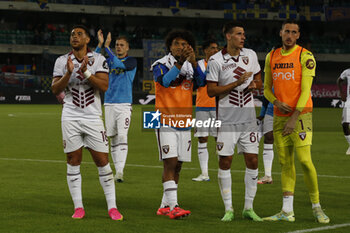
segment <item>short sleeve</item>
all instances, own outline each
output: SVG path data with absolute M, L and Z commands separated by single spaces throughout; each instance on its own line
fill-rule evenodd
M 350 69 L 346 69 L 348 70 L 343 71 L 340 76 L 340 79 L 345 80 L 347 80 L 347 76 L 348 78 L 350 75 Z
M 301 58 L 302 72 L 302 76 L 310 76 L 315 77 L 316 63 L 315 59 L 312 53 L 308 51 L 301 53 Z
M 104 56 L 100 55 L 97 58 L 96 65 L 96 69 L 95 73 L 101 72 L 105 73 L 109 73 L 109 68 L 106 60 Z
M 207 68 L 206 71 L 206 80 L 210 82 L 218 82 L 218 80 L 220 69 L 220 65 L 215 59 L 211 58 L 208 62 Z
M 64 76 L 64 69 L 67 61 L 64 62 L 64 57 L 61 57 L 57 58 L 54 66 L 53 75 L 54 79 L 56 77 L 60 77 Z
M 259 73 L 261 70 L 260 64 L 259 64 L 257 55 L 255 51 L 252 51 L 253 63 L 253 69 L 252 71 L 254 75 Z

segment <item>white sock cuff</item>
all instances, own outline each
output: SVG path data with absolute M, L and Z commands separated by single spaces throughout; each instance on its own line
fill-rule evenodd
M 71 165 L 67 163 L 67 174 L 76 175 L 80 174 L 80 165 L 74 166 Z
M 350 144 L 350 135 L 344 135 L 348 143 Z
M 122 145 L 126 145 L 125 144 L 127 145 L 128 141 L 127 140 L 127 135 L 118 135 L 116 136 L 118 144 Z
M 231 171 L 230 169 L 226 170 L 223 170 L 219 168 L 218 171 L 218 177 L 221 178 L 226 178 L 231 177 Z
M 102 175 L 108 175 L 113 172 L 112 171 L 112 170 L 109 163 L 108 164 L 102 167 L 98 167 L 99 174 Z
M 269 150 L 273 149 L 273 144 L 264 144 L 264 149 L 269 149 L 267 150 L 271 149 Z
M 252 169 L 246 168 L 246 172 L 245 170 L 246 174 L 253 176 L 257 176 L 258 174 L 258 169 Z
M 207 147 L 207 141 L 206 143 L 202 143 L 198 142 L 198 149 L 206 149 Z
M 166 191 L 170 189 L 177 189 L 177 186 L 174 180 L 170 180 L 163 183 L 164 192 L 165 191 Z
M 316 204 L 312 203 L 312 208 L 321 207 L 320 203 L 314 203 Z

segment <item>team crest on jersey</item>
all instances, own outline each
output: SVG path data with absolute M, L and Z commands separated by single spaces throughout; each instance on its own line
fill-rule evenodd
M 299 136 L 301 139 L 301 140 L 305 140 L 306 136 L 306 132 L 301 132 L 300 131 Z
M 79 64 L 74 64 L 74 68 L 79 68 Z
M 312 69 L 315 67 L 315 63 L 313 59 L 308 59 L 306 62 L 306 67 L 311 70 Z
M 217 142 L 217 150 L 220 151 L 222 150 L 224 143 L 222 142 Z
M 169 151 L 169 145 L 166 145 L 162 146 L 162 150 L 166 155 Z
M 247 56 L 243 56 L 245 57 L 242 57 L 242 60 L 245 65 L 248 65 L 249 61 L 249 58 Z
M 91 66 L 93 65 L 95 60 L 94 57 L 89 57 L 88 60 L 88 65 Z
M 103 63 L 103 65 L 102 65 L 104 69 L 108 69 L 108 65 L 106 59 Z M 113 64 L 113 63 L 112 62 L 112 64 Z

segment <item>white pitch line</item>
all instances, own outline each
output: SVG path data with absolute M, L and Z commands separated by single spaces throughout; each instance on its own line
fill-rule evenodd
M 331 226 L 320 227 L 307 229 L 294 231 L 290 232 L 286 232 L 289 233 L 304 233 L 309 232 L 322 231 L 331 229 L 335 229 L 345 227 L 349 227 L 350 225 L 350 223 L 347 223 L 343 224 L 338 224 Z
M 23 161 L 38 162 L 57 163 L 66 163 L 66 161 L 64 160 L 50 160 L 30 159 L 10 158 L 1 158 L 0 156 L 0 160 L 6 160 Z M 130 164 L 126 164 L 126 166 L 135 167 L 154 168 L 163 168 L 163 166 L 151 165 Z M 345 176 L 325 175 L 318 175 L 318 177 L 333 178 L 346 179 L 350 179 L 350 176 Z M 231 172 L 238 173 L 245 173 L 245 170 L 231 170 Z M 200 169 L 198 168 L 185 167 L 181 169 L 188 170 L 196 170 Z M 92 162 L 84 162 L 84 161 L 81 163 L 86 164 L 95 164 Z M 280 175 L 282 173 L 276 172 L 272 172 L 272 174 L 276 174 Z M 213 168 L 207 170 L 213 171 L 217 171 L 217 169 L 211 169 Z M 303 174 L 295 174 L 298 176 L 303 176 Z

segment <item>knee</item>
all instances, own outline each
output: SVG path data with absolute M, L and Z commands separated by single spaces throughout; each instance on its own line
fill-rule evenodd
M 178 162 L 175 168 L 175 174 L 179 174 L 181 170 L 182 166 L 182 162 Z
M 250 156 L 246 158 L 246 167 L 250 169 L 254 169 L 254 170 L 258 168 L 258 156 L 256 155 L 250 155 Z
M 220 156 L 219 165 L 220 169 L 225 170 L 227 170 L 231 168 L 232 158 L 232 156 Z
M 199 137 L 198 140 L 200 143 L 207 143 L 208 141 L 208 137 Z
M 264 135 L 264 143 L 267 144 L 273 144 L 274 140 L 273 133 L 272 131 L 267 133 Z
M 67 156 L 67 163 L 73 166 L 76 166 L 81 164 L 81 159 L 72 157 L 73 156 Z

